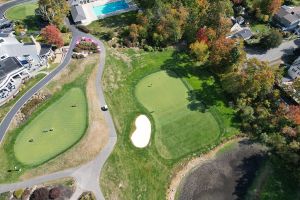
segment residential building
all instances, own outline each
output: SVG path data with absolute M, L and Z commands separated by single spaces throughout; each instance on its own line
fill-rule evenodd
M 300 57 L 298 57 L 290 67 L 288 71 L 289 76 L 293 79 L 296 79 L 300 77 Z
M 273 19 L 273 21 L 277 24 L 285 31 L 291 31 L 297 28 L 299 28 L 298 27 L 300 20 L 300 7 L 291 7 L 284 5 L 279 10 L 274 16 Z
M 250 39 L 253 35 L 253 34 L 250 28 L 248 27 L 241 27 L 240 24 L 236 23 L 235 23 L 231 29 L 231 31 L 228 37 L 229 38 L 240 38 L 244 40 L 246 40 Z

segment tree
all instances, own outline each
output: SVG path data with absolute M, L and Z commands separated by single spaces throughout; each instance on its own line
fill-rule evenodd
M 260 3 L 260 7 L 263 13 L 264 14 L 272 16 L 273 15 L 279 10 L 283 2 L 283 0 L 261 0 Z
M 190 47 L 192 53 L 196 58 L 199 61 L 203 63 L 205 63 L 207 60 L 209 56 L 209 51 L 208 46 L 204 41 L 198 42 L 200 41 L 196 41 L 196 42 L 191 44 Z
M 47 26 L 41 30 L 41 35 L 44 40 L 49 44 L 57 46 L 59 48 L 63 46 L 64 44 L 64 42 L 61 33 L 57 27 L 53 25 L 49 25 Z
M 243 60 L 244 56 L 242 52 L 243 51 L 240 45 L 233 40 L 224 36 L 222 36 L 217 39 L 216 40 L 211 42 L 209 46 L 210 48 L 210 54 L 209 58 L 211 67 L 214 72 L 219 73 L 226 73 L 230 72 L 237 66 L 239 62 Z
M 261 40 L 261 44 L 262 44 L 264 48 L 268 49 L 277 47 L 282 43 L 283 37 L 282 35 L 278 30 L 272 29 L 269 34 L 265 35 Z
M 289 106 L 289 111 L 288 116 L 295 124 L 300 125 L 300 106 L 295 106 L 291 105 L 293 106 Z
M 38 3 L 39 8 L 39 12 L 44 20 L 48 21 L 49 23 L 54 24 L 57 26 L 61 26 L 63 23 L 63 21 L 68 14 L 69 14 L 70 8 L 68 2 L 69 1 L 59 0 L 39 0 Z

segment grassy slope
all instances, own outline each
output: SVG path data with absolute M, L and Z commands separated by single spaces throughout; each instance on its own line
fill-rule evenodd
M 180 79 L 169 76 L 166 72 L 158 72 L 148 76 L 141 80 L 137 86 L 136 95 L 138 99 L 151 113 L 154 118 L 156 131 L 155 132 L 155 144 L 161 156 L 165 158 L 178 158 L 195 151 L 212 143 L 220 136 L 220 130 L 218 124 L 211 113 L 207 112 L 203 112 L 193 111 L 188 107 L 189 103 L 188 96 L 188 90 Z
M 64 151 L 75 143 L 81 138 L 85 131 L 87 110 L 87 103 L 83 91 L 78 88 L 71 89 L 63 96 L 41 113 L 26 126 L 19 134 L 15 144 L 14 149 L 17 159 L 21 162 L 28 165 L 36 165 L 50 159 L 51 158 Z M 48 130 L 51 128 L 55 129 L 51 132 L 44 133 L 43 130 Z M 71 105 L 76 105 L 76 108 L 72 108 Z M 32 142 L 27 142 L 31 139 L 35 140 Z
M 157 151 L 155 145 L 153 138 L 155 134 L 152 137 L 150 146 L 145 149 L 135 149 L 131 143 L 129 138 L 133 128 L 133 123 L 136 116 L 141 113 L 145 113 L 151 116 L 149 112 L 140 105 L 134 95 L 135 88 L 138 82 L 144 77 L 169 66 L 180 66 L 183 68 L 190 65 L 189 61 L 183 61 L 178 59 L 174 50 L 170 49 L 162 52 L 155 52 L 147 53 L 143 51 L 128 49 L 122 49 L 114 50 L 108 48 L 105 72 L 103 78 L 103 83 L 107 100 L 115 121 L 118 134 L 118 143 L 113 153 L 105 165 L 101 178 L 101 185 L 107 199 L 112 199 L 116 198 L 123 199 L 165 199 L 165 194 L 170 178 L 172 170 L 175 164 L 178 164 L 180 159 L 166 160 L 161 157 Z M 193 78 L 194 85 L 200 85 L 198 80 Z M 218 99 L 219 96 L 213 97 Z M 210 148 L 204 149 L 209 150 Z

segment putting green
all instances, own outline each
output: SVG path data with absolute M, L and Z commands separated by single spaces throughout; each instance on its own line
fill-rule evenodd
M 210 112 L 191 111 L 188 107 L 189 102 L 188 99 L 188 90 L 182 82 L 181 79 L 169 76 L 165 71 L 160 71 L 146 77 L 139 82 L 136 88 L 136 97 L 148 110 L 154 118 L 156 131 L 155 134 L 155 144 L 161 156 L 170 159 L 178 158 L 189 153 L 194 152 L 202 148 L 215 142 L 218 138 L 220 134 L 220 130 L 217 122 Z
M 63 152 L 77 142 L 85 132 L 87 121 L 87 102 L 83 91 L 79 88 L 72 88 L 63 96 L 52 104 L 38 115 L 22 129 L 17 138 L 14 145 L 14 150 L 16 158 L 22 163 L 28 165 L 38 165 L 54 157 Z M 53 132 L 49 130 L 53 128 Z

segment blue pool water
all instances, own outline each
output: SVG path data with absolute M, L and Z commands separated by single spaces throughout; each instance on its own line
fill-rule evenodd
M 93 9 L 97 17 L 98 16 L 108 14 L 121 10 L 130 8 L 129 7 L 129 5 L 124 1 L 126 0 L 120 0 L 122 1 L 118 1 L 110 3 L 100 6 L 94 7 Z

